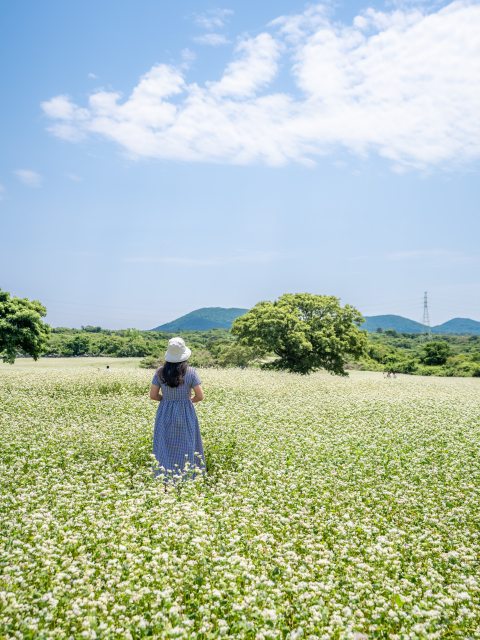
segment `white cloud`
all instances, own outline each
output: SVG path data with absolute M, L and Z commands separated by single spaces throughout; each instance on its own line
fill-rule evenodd
M 26 185 L 33 188 L 40 188 L 42 185 L 42 180 L 43 180 L 42 176 L 35 172 L 30 170 L 19 169 L 19 170 L 14 171 L 14 174 Z
M 83 178 L 75 174 L 70 173 L 66 173 L 65 176 L 74 181 L 79 182 L 83 181 Z
M 181 257 L 144 257 L 126 258 L 123 262 L 148 263 L 161 263 L 176 264 L 188 266 L 214 266 L 225 265 L 235 263 L 264 263 L 284 258 L 284 256 L 278 252 L 272 251 L 244 251 L 235 256 L 207 258 Z
M 228 20 L 228 15 L 233 15 L 234 11 L 227 9 L 221 9 L 217 8 L 217 9 L 208 10 L 208 11 L 202 14 L 195 16 L 195 24 L 199 27 L 209 30 L 212 30 L 216 28 L 222 28 Z
M 187 63 L 193 62 L 196 58 L 196 53 L 187 48 L 186 48 L 181 51 L 181 53 L 182 59 Z
M 208 33 L 202 36 L 194 37 L 193 40 L 198 44 L 203 44 L 212 46 L 216 46 L 226 44 L 230 42 L 224 35 L 215 33 Z
M 253 97 L 260 88 L 273 80 L 277 72 L 278 66 L 277 62 L 280 52 L 280 44 L 268 34 L 261 34 L 255 38 L 241 40 L 236 48 L 238 59 L 230 63 L 226 68 L 222 79 L 218 82 L 206 82 L 209 93 L 216 97 L 232 96 L 239 98 Z
M 3 193 L 4 195 L 5 189 L 0 183 L 0 200 L 3 200 L 4 198 Z
M 54 119 L 65 120 L 77 120 L 88 119 L 89 113 L 87 109 L 81 109 L 72 103 L 70 97 L 67 95 L 60 95 L 51 99 L 50 101 L 41 103 L 41 107 L 48 116 Z
M 346 149 L 365 158 L 372 151 L 390 160 L 397 172 L 412 166 L 424 170 L 437 165 L 449 167 L 480 158 L 480 4 L 459 0 L 433 12 L 423 8 L 397 8 L 385 13 L 366 8 L 350 25 L 340 25 L 322 4 L 297 15 L 279 18 L 273 24 L 275 35 L 265 32 L 253 38 L 241 38 L 221 80 L 187 84 L 181 69 L 162 64 L 152 67 L 125 101 L 115 92 L 100 91 L 90 97 L 88 108 L 79 108 L 64 94 L 42 104 L 43 111 L 55 121 L 49 131 L 62 138 L 75 141 L 93 133 L 115 141 L 133 157 L 240 163 L 264 162 L 276 166 L 292 160 L 309 164 L 314 157 Z M 271 91 L 268 86 L 288 64 L 297 87 L 294 94 Z M 199 25 L 212 29 L 229 14 L 208 13 L 196 17 Z
M 93 73 L 90 73 L 89 72 L 88 77 L 93 79 L 97 79 L 100 77 L 98 76 Z
M 56 136 L 72 142 L 77 142 L 85 137 L 85 133 L 79 125 L 83 122 L 87 122 L 90 117 L 90 113 L 88 109 L 82 109 L 73 104 L 68 95 L 59 95 L 46 102 L 41 102 L 41 107 L 47 116 L 57 121 L 57 122 L 47 129 Z

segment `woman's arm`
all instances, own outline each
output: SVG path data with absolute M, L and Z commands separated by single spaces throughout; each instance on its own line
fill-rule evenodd
M 160 392 L 159 394 L 160 388 L 161 387 L 153 384 L 151 386 L 150 395 L 150 399 L 160 402 L 163 398 L 162 394 Z
M 201 385 L 196 385 L 198 386 L 193 387 L 194 394 L 195 394 L 191 399 L 192 403 L 197 403 L 203 400 L 204 396 L 203 390 Z

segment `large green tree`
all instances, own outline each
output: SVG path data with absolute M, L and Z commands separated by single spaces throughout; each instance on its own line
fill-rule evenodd
M 331 296 L 306 294 L 285 294 L 274 302 L 260 302 L 247 313 L 234 321 L 231 330 L 233 334 L 238 336 L 240 343 L 262 351 L 273 352 L 278 358 L 264 366 L 270 368 L 306 374 L 321 368 L 338 375 L 345 375 L 344 366 L 348 355 L 355 359 L 364 354 L 367 343 L 367 333 L 357 327 L 365 321 L 358 310 L 348 304 L 341 308 L 338 298 Z
M 36 360 L 47 351 L 50 333 L 50 326 L 42 322 L 41 318 L 46 316 L 47 312 L 46 307 L 37 301 L 30 301 L 26 298 L 22 299 L 15 297 L 11 298 L 9 292 L 0 290 L 0 354 L 3 358 L 3 362 L 14 364 L 18 350 L 24 351 Z
M 420 357 L 421 361 L 426 365 L 433 366 L 437 366 L 445 364 L 448 358 L 451 354 L 451 350 L 449 344 L 443 341 L 427 342 L 423 347 L 423 352 Z

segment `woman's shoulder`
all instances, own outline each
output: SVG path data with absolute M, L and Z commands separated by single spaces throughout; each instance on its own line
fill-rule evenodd
M 197 370 L 194 367 L 188 366 L 186 377 L 188 381 L 192 386 L 196 386 L 201 383 L 200 380 Z

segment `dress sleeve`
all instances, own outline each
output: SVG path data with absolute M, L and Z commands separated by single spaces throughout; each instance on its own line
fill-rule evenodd
M 201 381 L 199 376 L 195 368 L 191 367 L 190 378 L 190 385 L 192 388 L 196 386 L 201 384 Z
M 152 383 L 152 384 L 157 386 L 161 386 L 161 382 L 156 372 L 153 378 Z

